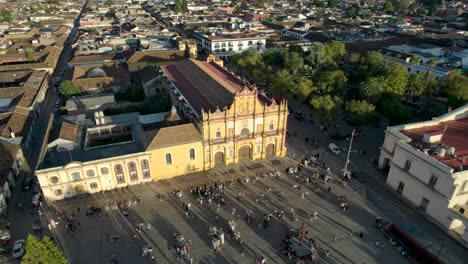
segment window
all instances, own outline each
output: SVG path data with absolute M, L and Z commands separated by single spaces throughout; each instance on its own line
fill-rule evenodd
M 459 210 L 459 211 L 462 215 L 463 213 L 464 215 L 465 209 L 461 207 Z
M 50 178 L 50 182 L 53 184 L 55 184 L 59 182 L 59 181 L 58 177 L 54 176 L 53 176 L 51 177 Z
M 72 182 L 73 181 L 77 181 L 81 180 L 81 176 L 80 172 L 73 172 L 75 173 L 71 173 Z
M 97 189 L 98 188 L 98 184 L 96 182 L 92 182 L 91 184 L 90 182 L 90 188 L 93 189 Z
M 166 161 L 166 165 L 172 165 L 172 158 L 170 153 L 167 153 L 165 156 Z
M 398 185 L 397 192 L 401 194 L 404 188 L 404 183 L 400 181 Z
M 426 211 L 428 203 L 429 203 L 429 200 L 427 198 L 423 197 L 421 203 L 420 208 L 424 210 L 425 211 Z
M 54 192 L 55 195 L 58 196 L 64 195 L 63 194 L 63 193 L 62 189 L 55 189 Z
M 120 184 L 125 183 L 125 179 L 123 173 L 123 168 L 121 164 L 116 164 L 114 167 L 115 174 L 116 178 L 117 184 Z
M 242 137 L 246 137 L 249 136 L 250 132 L 249 129 L 245 128 L 244 127 L 241 131 L 241 135 Z
M 256 150 L 258 153 L 261 152 L 261 145 L 257 145 L 256 148 Z
M 195 148 L 194 150 L 193 148 L 189 150 L 190 161 L 191 160 L 195 160 Z
M 94 170 L 90 169 L 86 171 L 86 175 L 89 177 L 91 177 L 95 176 L 95 174 Z
M 406 160 L 404 167 L 404 170 L 409 171 L 410 168 L 412 163 L 410 160 Z
M 138 180 L 137 170 L 136 168 L 136 164 L 133 162 L 129 162 L 128 165 L 128 169 L 130 176 L 130 180 L 133 181 L 134 181 Z
M 221 132 L 220 131 L 216 131 L 216 138 L 220 138 L 221 136 Z
M 102 167 L 101 170 L 101 174 L 105 175 L 109 173 L 109 169 L 106 167 Z
M 274 128 L 274 124 L 270 124 L 269 126 L 269 130 L 273 130 Z
M 437 182 L 438 178 L 437 176 L 431 175 L 431 177 L 429 183 L 430 187 L 434 188 Z
M 141 167 L 143 174 L 143 178 L 149 178 L 151 177 L 149 168 L 149 164 L 148 159 L 147 161 L 146 159 L 141 161 Z

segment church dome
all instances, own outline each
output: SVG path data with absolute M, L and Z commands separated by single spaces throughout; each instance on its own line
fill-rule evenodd
M 92 68 L 86 73 L 86 77 L 89 78 L 108 77 L 107 76 L 104 70 L 100 68 Z

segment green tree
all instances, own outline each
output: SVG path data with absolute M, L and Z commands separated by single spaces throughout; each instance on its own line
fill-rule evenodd
M 357 3 L 353 3 L 350 7 L 347 8 L 346 13 L 347 16 L 354 19 L 355 18 L 357 17 L 360 11 L 359 5 Z
M 390 125 L 394 125 L 407 123 L 411 120 L 412 116 L 412 112 L 410 108 L 404 105 L 400 101 L 399 96 L 388 94 L 384 94 L 381 98 L 379 103 L 382 109 L 382 112 L 389 120 Z
M 408 10 L 409 5 L 409 1 L 407 0 L 394 0 L 394 1 L 392 5 L 400 12 L 406 13 Z
M 366 76 L 373 76 L 378 73 L 379 70 L 384 61 L 382 54 L 376 51 L 370 51 L 363 55 L 360 59 L 358 70 L 361 75 Z
M 2 9 L 0 12 L 0 21 L 2 22 L 6 22 L 11 23 L 13 21 L 12 16 L 9 10 L 5 9 Z
M 302 58 L 304 54 L 304 51 L 302 47 L 298 45 L 294 44 L 293 44 L 288 47 L 288 50 L 291 54 L 291 52 L 295 52 L 299 54 Z
M 325 47 L 325 60 L 328 65 L 332 66 L 336 66 L 337 64 L 337 60 L 339 60 L 343 58 L 346 53 L 346 49 L 344 43 L 338 41 L 332 40 Z
M 45 263 L 58 264 L 67 264 L 68 262 L 64 256 L 62 251 L 59 249 L 55 243 L 51 241 L 49 237 L 45 236 L 40 240 L 33 235 L 29 234 L 27 238 L 25 246 L 25 254 L 22 259 L 21 264 L 41 264 Z
M 329 0 L 328 3 L 328 7 L 333 8 L 335 8 L 337 6 L 338 2 L 338 0 Z
M 383 91 L 386 93 L 393 94 L 401 97 L 404 93 L 407 81 L 409 74 L 405 66 L 399 63 L 393 62 L 389 62 L 389 63 L 382 64 L 387 66 L 382 69 L 383 73 Z
M 337 71 L 328 71 L 320 72 L 318 78 L 317 84 L 316 84 L 319 91 L 319 92 L 327 94 L 334 93 L 338 93 L 342 91 L 345 87 L 347 82 L 347 79 L 343 71 L 339 70 L 335 70 Z
M 26 49 L 26 53 L 28 62 L 30 63 L 35 62 L 35 58 L 33 53 L 31 49 Z
M 250 76 L 252 76 L 253 70 L 257 68 L 263 68 L 264 66 L 263 60 L 261 55 L 253 51 L 246 51 L 242 53 L 234 55 L 232 58 L 232 62 L 237 68 L 246 73 Z
M 273 49 L 269 49 L 266 53 L 263 54 L 262 59 L 265 64 L 274 67 L 279 68 L 283 65 L 284 61 L 284 55 L 287 51 Z
M 413 98 L 413 102 L 415 101 L 416 97 L 422 95 L 424 92 L 426 87 L 425 86 L 425 74 L 421 73 L 417 73 L 419 74 L 412 74 L 410 78 L 409 82 L 405 89 L 405 95 L 408 96 L 412 96 Z
M 71 81 L 70 80 L 66 80 L 61 83 L 60 90 L 63 94 L 70 96 L 73 96 L 81 94 L 82 91 L 81 91 L 80 87 Z
M 284 68 L 289 70 L 291 73 L 295 73 L 304 66 L 304 61 L 302 57 L 299 53 L 295 52 L 287 52 L 286 54 L 285 52 L 284 63 Z
M 302 102 L 307 100 L 309 96 L 314 89 L 313 82 L 309 79 L 305 77 L 300 77 L 297 82 L 293 89 L 292 93 L 298 98 L 298 100 Z
M 395 12 L 395 9 L 391 1 L 389 0 L 388 0 L 384 3 L 383 8 L 383 12 L 388 13 L 386 14 L 391 14 Z
M 278 72 L 277 72 L 275 77 L 271 80 L 271 82 L 268 88 L 270 92 L 274 94 L 275 95 L 284 95 L 284 93 L 293 91 L 295 84 L 291 74 L 287 71 L 283 70 Z
M 233 11 L 233 14 L 238 15 L 243 13 L 244 11 L 241 7 L 240 5 L 236 5 Z
M 439 84 L 439 88 L 442 94 L 448 98 L 449 105 L 453 107 L 457 107 L 468 103 L 468 78 L 460 73 L 460 71 L 455 71 L 450 73 L 443 78 L 441 80 Z
M 175 0 L 174 3 L 173 8 L 172 8 L 174 12 L 178 13 L 183 11 L 183 8 L 181 0 Z
M 183 12 L 187 12 L 189 11 L 188 8 L 188 4 L 187 0 L 182 0 L 181 4 L 182 6 L 182 10 Z
M 105 3 L 107 6 L 112 6 L 114 4 L 113 0 L 106 0 Z
M 379 76 L 380 77 L 369 77 L 367 80 L 360 84 L 359 89 L 359 93 L 361 97 L 367 99 L 371 101 L 377 101 L 378 99 L 381 95 L 383 91 L 383 78 Z
M 349 117 L 349 119 L 350 123 L 359 125 L 367 123 L 372 120 L 373 117 L 375 113 L 375 106 L 372 104 L 364 100 L 351 100 L 345 104 L 345 109 Z
M 437 65 L 437 60 L 433 59 L 431 59 L 426 62 L 429 68 L 426 74 L 426 79 L 425 90 L 428 91 L 429 91 L 428 87 L 432 69 Z
M 309 102 L 313 109 L 315 114 L 318 115 L 319 119 L 323 122 L 329 123 L 337 115 L 336 113 L 339 109 L 340 108 L 342 103 L 342 99 L 339 97 L 335 96 L 333 97 L 329 95 L 326 95 L 322 96 L 317 96 L 312 98 Z

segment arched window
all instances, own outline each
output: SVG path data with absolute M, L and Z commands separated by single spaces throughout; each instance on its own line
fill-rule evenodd
M 166 153 L 165 157 L 166 161 L 166 165 L 172 165 L 172 157 L 170 153 Z
M 146 159 L 141 161 L 141 169 L 143 174 L 143 178 L 149 178 L 151 177 L 150 172 L 149 164 L 148 159 L 147 161 Z
M 241 135 L 242 137 L 246 137 L 249 136 L 250 132 L 249 129 L 245 128 L 244 127 L 241 131 Z
M 130 175 L 130 179 L 131 181 L 135 181 L 138 180 L 137 170 L 136 165 L 134 162 L 129 162 L 128 165 L 128 170 Z
M 189 151 L 190 160 L 195 160 L 195 149 L 191 148 Z
M 121 164 L 116 164 L 114 167 L 115 174 L 116 178 L 117 184 L 120 184 L 125 183 L 125 176 L 124 178 L 123 168 Z

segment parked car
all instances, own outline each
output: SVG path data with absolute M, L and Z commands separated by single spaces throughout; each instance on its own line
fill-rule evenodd
M 26 240 L 23 239 L 15 241 L 13 248 L 13 254 L 12 254 L 14 258 L 19 258 L 23 256 L 24 254 L 24 249 L 25 241 Z
M 21 187 L 23 191 L 26 191 L 32 188 L 33 182 L 34 181 L 30 178 L 25 178 L 22 183 L 22 187 Z
M 336 155 L 340 155 L 341 153 L 341 152 L 337 145 L 333 143 L 330 143 L 329 145 L 329 149 Z

